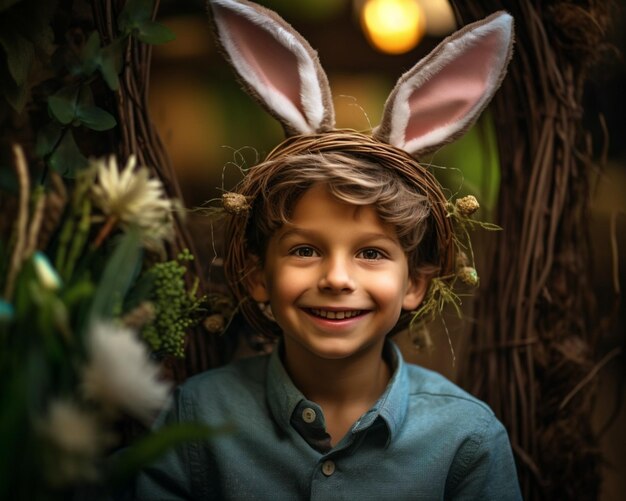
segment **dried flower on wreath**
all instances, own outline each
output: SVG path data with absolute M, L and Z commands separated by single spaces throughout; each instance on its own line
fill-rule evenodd
M 480 207 L 479 203 L 475 197 L 470 195 L 457 199 L 455 203 L 456 209 L 460 215 L 467 217 L 470 216 L 476 212 Z
M 238 215 L 246 214 L 251 208 L 249 201 L 247 197 L 241 194 L 229 192 L 222 195 L 222 202 L 224 210 L 229 214 Z

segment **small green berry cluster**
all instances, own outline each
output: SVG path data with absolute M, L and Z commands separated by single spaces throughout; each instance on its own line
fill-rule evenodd
M 187 291 L 184 277 L 187 270 L 186 263 L 194 259 L 190 251 L 186 249 L 179 254 L 175 260 L 155 264 L 148 272 L 154 278 L 154 286 L 151 301 L 154 306 L 155 316 L 154 321 L 142 329 L 142 336 L 155 352 L 166 353 L 182 358 L 184 354 L 185 335 L 187 330 L 198 322 L 195 315 L 203 298 L 196 298 L 195 290 Z

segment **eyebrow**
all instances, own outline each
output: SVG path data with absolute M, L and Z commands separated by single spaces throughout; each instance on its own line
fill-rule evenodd
M 295 227 L 285 230 L 282 234 L 278 239 L 279 242 L 281 242 L 285 239 L 292 236 L 301 236 L 301 237 L 314 239 L 318 236 L 317 232 L 301 228 Z M 369 232 L 363 234 L 359 236 L 361 240 L 376 240 L 381 239 L 389 241 L 395 244 L 400 244 L 397 240 L 383 233 L 375 232 Z

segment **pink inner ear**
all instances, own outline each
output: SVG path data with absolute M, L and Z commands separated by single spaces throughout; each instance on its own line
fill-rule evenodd
M 300 79 L 298 71 L 298 61 L 295 55 L 287 49 L 265 30 L 257 26 L 248 20 L 227 9 L 219 9 L 221 16 L 229 27 L 230 35 L 238 48 L 242 57 L 265 86 L 271 87 L 286 97 L 304 116 L 304 110 L 301 102 L 300 91 Z
M 409 99 L 410 117 L 405 133 L 405 143 L 425 135 L 432 131 L 463 119 L 472 108 L 484 95 L 489 85 L 494 85 L 489 79 L 500 45 L 500 37 L 498 32 L 494 32 L 482 38 L 480 43 L 460 52 L 455 59 L 447 63 L 445 67 L 413 92 Z

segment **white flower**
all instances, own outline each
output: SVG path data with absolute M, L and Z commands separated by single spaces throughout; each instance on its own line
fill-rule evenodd
M 137 226 L 141 231 L 144 243 L 150 247 L 159 247 L 163 240 L 170 240 L 173 236 L 173 213 L 175 202 L 165 197 L 165 193 L 161 181 L 155 178 L 150 178 L 148 169 L 144 166 L 136 168 L 136 157 L 131 154 L 124 169 L 120 172 L 115 156 L 110 156 L 108 160 L 103 158 L 92 161 L 96 168 L 98 180 L 91 190 L 96 204 L 106 215 L 114 217 L 119 221 L 122 228 L 127 229 L 131 226 Z
M 103 322 L 96 322 L 91 326 L 87 341 L 90 360 L 83 373 L 83 389 L 86 397 L 100 403 L 109 411 L 123 410 L 149 424 L 157 411 L 166 405 L 171 385 L 159 379 L 160 367 L 150 360 L 148 350 L 144 344 L 138 340 L 134 332 L 125 327 Z
M 108 446 L 112 444 L 113 436 L 101 428 L 101 424 L 93 414 L 82 409 L 74 402 L 67 400 L 54 400 L 49 406 L 46 417 L 39 425 L 40 432 L 55 448 L 55 452 L 49 466 L 53 471 L 49 472 L 51 480 L 59 484 L 65 484 L 80 480 L 91 480 L 97 477 L 96 461 Z
M 62 283 L 59 275 L 57 272 L 52 266 L 45 254 L 37 250 L 33 255 L 33 261 L 36 274 L 42 286 L 47 289 L 53 291 L 59 289 Z

